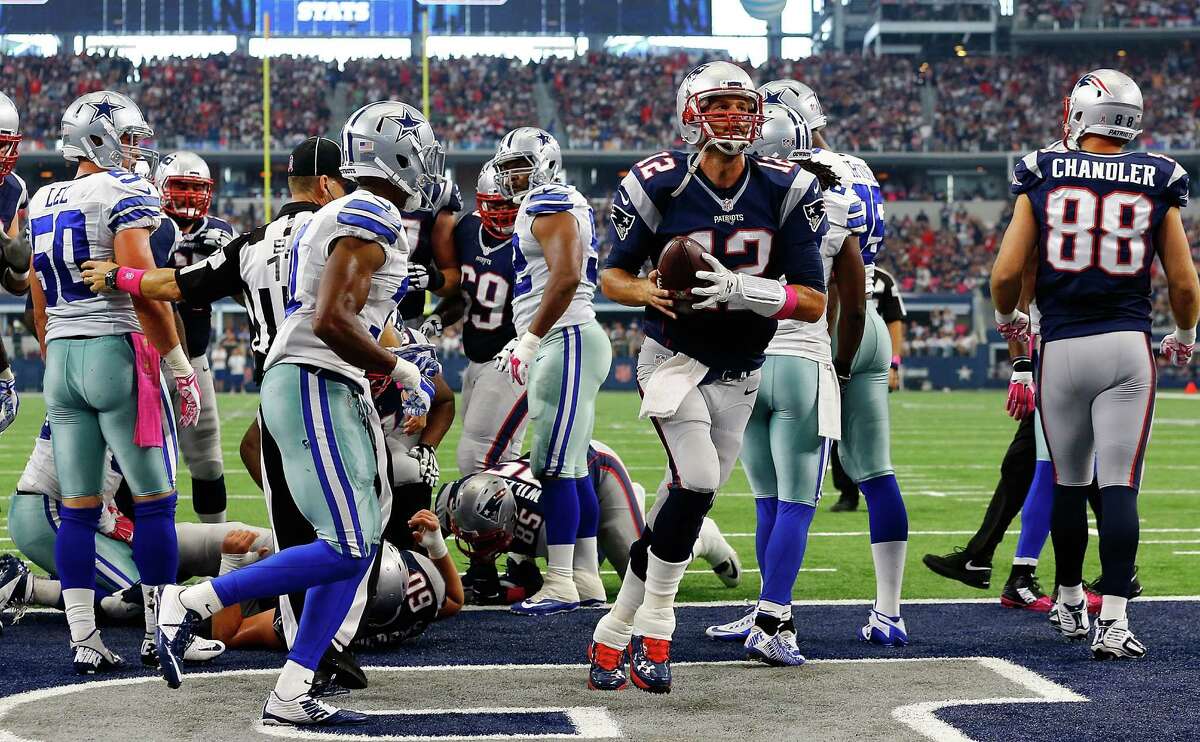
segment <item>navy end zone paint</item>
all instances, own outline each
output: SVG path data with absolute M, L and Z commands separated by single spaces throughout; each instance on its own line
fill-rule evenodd
M 1194 739 L 1200 724 L 1195 678 L 1200 662 L 1200 647 L 1187 630 L 1200 606 L 1200 602 L 1152 602 L 1134 600 L 1129 608 L 1132 625 L 1149 647 L 1148 657 L 1138 662 L 1095 662 L 1085 645 L 1057 641 L 1043 614 L 1003 609 L 997 604 L 942 604 L 905 606 L 904 614 L 913 642 L 908 648 L 887 650 L 858 642 L 853 634 L 866 616 L 868 605 L 799 605 L 794 610 L 802 650 L 809 659 L 831 659 L 995 656 L 1019 664 L 1090 699 L 1089 703 L 1004 704 L 951 707 L 937 711 L 937 716 L 974 740 L 1004 740 L 1042 738 L 1156 740 Z M 359 654 L 362 665 L 580 664 L 578 683 L 585 683 L 584 656 L 587 640 L 601 612 L 586 610 L 538 620 L 535 640 L 529 639 L 530 620 L 501 611 L 468 611 L 446 622 L 435 623 L 419 640 L 394 651 Z M 37 613 L 6 629 L 0 640 L 0 695 L 88 681 L 69 674 L 65 620 L 61 614 Z M 739 660 L 744 655 L 741 646 L 704 639 L 704 627 L 739 616 L 745 606 L 680 608 L 673 658 L 679 661 Z M 209 666 L 212 671 L 282 667 L 283 655 L 266 652 L 232 651 Z M 104 629 L 106 644 L 126 657 L 136 657 L 141 629 L 110 627 Z M 770 713 L 755 705 L 752 687 L 745 689 L 744 696 L 747 715 Z M 108 678 L 151 674 L 137 667 Z M 913 683 L 921 682 L 920 666 L 914 666 Z M 479 698 L 480 706 L 493 702 Z

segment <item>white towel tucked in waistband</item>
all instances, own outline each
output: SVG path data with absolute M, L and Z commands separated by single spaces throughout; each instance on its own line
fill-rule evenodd
M 698 386 L 710 369 L 704 363 L 678 352 L 655 369 L 643 387 L 643 398 L 638 418 L 665 418 L 674 415 L 682 401 L 690 391 Z
M 818 363 L 818 435 L 833 440 L 840 440 L 841 434 L 841 403 L 840 388 L 834 367 L 827 363 Z

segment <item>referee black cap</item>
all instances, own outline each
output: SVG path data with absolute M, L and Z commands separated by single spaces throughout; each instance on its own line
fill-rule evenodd
M 341 179 L 340 167 L 342 158 L 339 145 L 333 140 L 322 137 L 310 137 L 298 145 L 291 153 L 288 163 L 288 176 L 306 177 L 323 175 Z

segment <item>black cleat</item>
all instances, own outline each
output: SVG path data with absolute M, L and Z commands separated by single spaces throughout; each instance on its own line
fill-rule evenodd
M 339 649 L 332 644 L 326 651 L 318 666 L 318 670 L 334 684 L 348 690 L 358 690 L 368 687 L 368 681 L 355 656 L 349 649 Z
M 1047 613 L 1053 608 L 1054 602 L 1042 589 L 1035 575 L 1031 573 L 1020 573 L 1010 576 L 1003 589 L 1000 600 L 1001 604 L 1006 607 L 1029 610 L 1036 612 Z
M 991 564 L 976 564 L 971 554 L 961 548 L 956 548 L 954 552 L 944 555 L 926 554 L 922 560 L 927 567 L 938 575 L 957 581 L 968 586 L 980 589 L 988 589 L 990 585 Z
M 859 502 L 859 497 L 857 492 L 851 495 L 842 494 L 836 502 L 830 508 L 831 512 L 850 512 L 857 511 Z
M 1139 597 L 1143 592 L 1143 586 L 1138 578 L 1138 568 L 1134 564 L 1134 570 L 1127 599 L 1133 599 Z M 1093 582 L 1084 582 L 1084 586 L 1088 591 L 1100 594 L 1099 586 L 1103 576 L 1101 573 Z

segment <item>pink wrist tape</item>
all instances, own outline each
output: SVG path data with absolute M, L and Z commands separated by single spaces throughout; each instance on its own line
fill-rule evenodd
M 794 312 L 799 302 L 799 296 L 795 287 L 791 285 L 785 286 L 785 299 L 782 308 L 771 318 L 776 320 L 789 319 Z
M 121 267 L 117 269 L 114 283 L 117 289 L 138 297 L 142 296 L 140 285 L 145 270 L 126 267 Z

